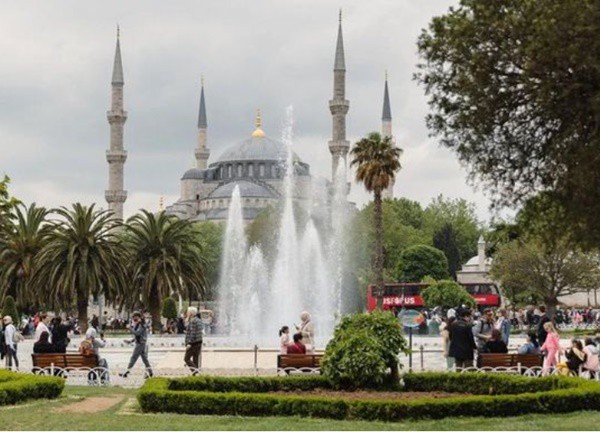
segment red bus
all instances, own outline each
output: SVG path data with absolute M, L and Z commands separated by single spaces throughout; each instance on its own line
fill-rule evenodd
M 383 310 L 391 310 L 404 307 L 410 309 L 419 309 L 425 306 L 419 292 L 429 284 L 425 283 L 389 283 L 384 285 L 383 304 Z M 497 285 L 493 283 L 460 283 L 474 299 L 479 307 L 499 307 L 501 303 L 500 293 Z M 369 285 L 367 289 L 367 307 L 368 311 L 373 311 L 376 307 L 377 299 L 372 294 L 373 285 Z

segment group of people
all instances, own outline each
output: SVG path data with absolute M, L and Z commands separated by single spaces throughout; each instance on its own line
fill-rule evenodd
M 305 311 L 300 314 L 301 325 L 294 325 L 296 331 L 290 341 L 290 330 L 288 326 L 284 326 L 279 330 L 280 342 L 280 354 L 299 354 L 314 353 L 315 346 L 314 343 L 314 324 L 311 320 L 311 315 Z

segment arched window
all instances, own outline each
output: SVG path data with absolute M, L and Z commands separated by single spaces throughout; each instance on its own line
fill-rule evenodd
M 261 163 L 260 165 L 259 163 L 259 177 L 264 177 L 265 175 L 265 165 Z
M 231 165 L 228 165 L 227 169 L 228 171 L 228 178 L 232 178 L 233 176 L 233 170 Z
M 253 177 L 254 175 L 254 166 L 251 162 L 249 165 L 248 163 L 248 175 L 249 177 Z
M 237 177 L 242 177 L 243 172 L 243 168 L 242 164 L 238 164 L 237 169 Z
M 219 179 L 223 179 L 224 175 L 224 170 L 222 165 L 219 169 Z

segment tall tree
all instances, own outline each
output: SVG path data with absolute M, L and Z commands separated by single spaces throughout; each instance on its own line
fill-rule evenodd
M 128 261 L 126 251 L 119 237 L 120 222 L 113 218 L 111 211 L 97 211 L 94 205 L 86 206 L 76 203 L 70 209 L 63 207 L 54 211 L 60 218 L 53 221 L 53 229 L 47 234 L 47 241 L 39 252 L 31 281 L 31 285 L 50 307 L 69 310 L 75 305 L 77 310 L 79 325 L 84 332 L 89 322 L 87 313 L 90 295 L 103 295 L 109 303 L 114 302 L 123 294 L 127 284 L 127 270 L 125 266 Z
M 402 151 L 393 144 L 391 137 L 382 137 L 378 132 L 372 132 L 366 137 L 357 142 L 351 151 L 352 160 L 350 165 L 356 167 L 356 182 L 363 183 L 367 191 L 374 193 L 374 216 L 375 238 L 375 261 L 376 285 L 378 289 L 377 304 L 378 309 L 382 307 L 382 291 L 384 283 L 383 266 L 383 251 L 382 246 L 383 236 L 382 213 L 382 193 L 389 185 L 401 167 L 399 159 Z
M 425 277 L 430 277 L 436 280 L 444 279 L 448 277 L 448 262 L 443 252 L 431 246 L 425 245 L 417 245 L 408 248 L 403 251 L 398 265 L 398 279 L 403 282 L 421 282 Z
M 462 163 L 469 168 L 472 177 L 480 179 L 499 205 L 521 203 L 541 190 L 549 192 L 565 207 L 565 222 L 572 226 L 579 240 L 598 246 L 600 242 L 600 225 L 596 222 L 600 210 L 600 172 L 597 168 L 600 151 L 600 8 L 598 1 L 582 0 L 461 0 L 459 6 L 434 19 L 419 37 L 418 48 L 421 58 L 416 79 L 424 86 L 432 112 L 426 119 L 432 134 L 439 136 L 443 145 L 456 151 Z
M 190 221 L 179 219 L 161 212 L 155 215 L 145 210 L 127 220 L 126 240 L 131 256 L 129 264 L 133 288 L 129 302 L 131 306 L 142 305 L 148 307 L 151 314 L 153 330 L 159 332 L 161 325 L 160 315 L 162 299 L 173 294 L 179 294 L 189 299 L 191 293 L 200 296 L 204 295 L 205 284 L 206 262 L 203 256 L 202 244 Z
M 456 233 L 453 227 L 450 223 L 446 223 L 439 229 L 434 232 L 433 237 L 433 243 L 434 247 L 442 251 L 447 258 L 449 275 L 455 280 L 457 271 L 461 269 L 461 255 L 457 245 L 456 237 Z
M 11 222 L 14 217 L 13 210 L 19 203 L 19 202 L 16 198 L 11 196 L 9 192 L 8 187 L 10 180 L 8 176 L 5 176 L 0 182 L 0 247 L 4 246 L 6 241 L 6 237 L 12 229 L 12 224 Z
M 48 209 L 31 204 L 27 209 L 22 205 L 17 205 L 14 211 L 15 219 L 14 227 L 7 234 L 5 247 L 0 250 L 0 300 L 6 295 L 12 296 L 22 308 L 32 304 L 39 304 L 43 297 L 40 293 L 36 293 L 30 283 L 37 255 L 46 242 L 51 226 L 47 221 Z

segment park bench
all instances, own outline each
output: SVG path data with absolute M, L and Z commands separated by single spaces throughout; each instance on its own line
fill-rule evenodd
M 279 354 L 277 360 L 278 371 L 284 371 L 288 375 L 292 371 L 309 373 L 320 370 L 320 363 L 323 356 L 322 354 Z
M 97 355 L 89 355 L 85 356 L 78 353 L 32 353 L 33 374 L 45 374 L 66 377 L 70 370 L 84 369 L 88 369 L 87 378 L 90 385 L 102 384 L 108 381 L 108 371 L 99 367 L 99 359 Z
M 477 358 L 477 368 L 497 368 L 501 367 L 506 368 L 516 368 L 518 367 L 522 370 L 539 367 L 543 367 L 543 356 L 538 354 L 509 354 L 487 353 L 480 353 Z

